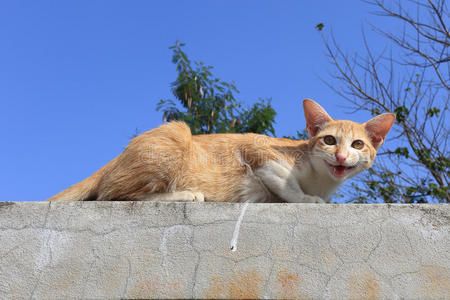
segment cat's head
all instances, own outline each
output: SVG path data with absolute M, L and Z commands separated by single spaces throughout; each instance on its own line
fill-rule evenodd
M 391 128 L 395 121 L 395 114 L 389 113 L 381 114 L 362 124 L 356 122 L 345 120 L 333 120 L 321 106 L 312 100 L 306 98 L 303 102 L 307 130 L 310 136 L 309 145 L 311 156 L 311 162 L 313 167 L 317 172 L 330 175 L 335 181 L 341 181 L 349 178 L 368 168 L 373 164 L 377 150 L 383 143 L 388 132 Z

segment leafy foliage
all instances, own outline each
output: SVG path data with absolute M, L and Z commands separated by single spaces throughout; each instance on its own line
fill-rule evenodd
M 206 65 L 202 62 L 191 61 L 182 48 L 185 44 L 177 42 L 169 48 L 173 51 L 172 61 L 176 66 L 177 78 L 171 85 L 175 101 L 171 99 L 161 99 L 157 105 L 157 110 L 163 112 L 163 121 L 179 120 L 186 122 L 190 127 L 193 134 L 223 133 L 227 132 L 242 133 L 249 132 L 276 135 L 273 125 L 276 112 L 272 107 L 269 99 L 260 99 L 250 107 L 246 108 L 235 98 L 235 94 L 239 93 L 234 83 L 223 81 L 213 76 L 211 72 L 213 67 Z

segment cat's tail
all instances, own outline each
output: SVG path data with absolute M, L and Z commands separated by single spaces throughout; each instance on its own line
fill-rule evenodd
M 44 201 L 77 201 L 96 200 L 98 192 L 98 188 L 100 181 L 104 174 L 111 166 L 115 162 L 117 158 L 115 158 L 96 172 L 89 177 L 82 181 L 66 189 Z

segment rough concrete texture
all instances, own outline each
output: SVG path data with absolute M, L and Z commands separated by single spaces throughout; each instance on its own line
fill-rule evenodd
M 96 299 L 113 298 L 278 298 L 329 299 L 450 299 L 450 205 L 338 205 L 316 204 L 250 204 L 243 220 L 236 252 L 230 251 L 230 242 L 242 204 L 212 203 L 90 202 L 54 203 L 22 203 L 2 202 L 0 206 L 0 298 L 32 298 L 41 299 L 86 298 Z

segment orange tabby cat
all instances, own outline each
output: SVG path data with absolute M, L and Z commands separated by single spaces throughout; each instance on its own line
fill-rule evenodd
M 177 201 L 276 202 L 323 202 L 347 179 L 370 167 L 375 159 L 377 148 L 383 144 L 385 137 L 395 121 L 395 115 L 390 113 L 380 115 L 363 124 L 345 120 L 333 120 L 320 105 L 307 98 L 303 103 L 307 129 L 310 136 L 309 142 L 277 138 L 254 134 L 217 134 L 192 136 L 189 127 L 181 122 L 171 122 L 149 131 L 133 139 L 121 154 L 88 178 L 47 200 L 52 201 L 116 200 Z

